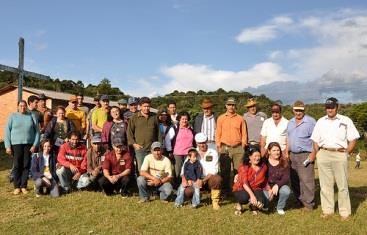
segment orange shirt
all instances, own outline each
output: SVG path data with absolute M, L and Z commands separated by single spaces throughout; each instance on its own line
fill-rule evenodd
M 226 113 L 219 116 L 217 122 L 216 135 L 215 139 L 217 145 L 224 144 L 233 146 L 241 144 L 244 146 L 247 144 L 247 134 L 246 123 L 242 116 L 237 114 L 230 114 Z

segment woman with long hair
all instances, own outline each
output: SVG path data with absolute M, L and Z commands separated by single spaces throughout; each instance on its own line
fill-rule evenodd
M 267 149 L 268 157 L 268 182 L 271 188 L 272 193 L 268 195 L 269 200 L 273 200 L 273 197 L 278 197 L 277 207 L 276 207 L 278 215 L 285 215 L 284 208 L 289 197 L 291 191 L 288 185 L 290 177 L 290 169 L 288 160 L 282 153 L 281 147 L 279 143 L 275 142 L 270 142 Z
M 102 142 L 108 146 L 108 149 L 112 150 L 112 144 L 114 139 L 121 139 L 124 145 L 124 147 L 127 147 L 127 132 L 126 134 L 127 127 L 126 122 L 122 119 L 120 115 L 120 111 L 119 107 L 115 106 L 112 106 L 107 117 L 107 120 L 103 126 L 102 131 Z
M 59 197 L 58 179 L 56 173 L 56 157 L 55 153 L 51 150 L 52 146 L 51 144 L 51 140 L 47 139 L 41 140 L 40 149 L 39 153 L 34 153 L 32 157 L 31 170 L 32 176 L 35 183 L 35 192 L 37 198 L 43 193 L 43 188 L 45 187 L 52 197 Z

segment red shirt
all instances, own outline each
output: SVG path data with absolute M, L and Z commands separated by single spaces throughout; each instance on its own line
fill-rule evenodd
M 267 173 L 267 169 L 268 169 L 265 163 L 262 163 L 259 170 L 255 171 L 255 169 L 250 166 L 242 164 L 240 166 L 238 170 L 238 178 L 237 182 L 233 185 L 233 191 L 240 191 L 244 190 L 243 184 L 247 184 L 253 191 L 261 189 L 265 189 L 267 190 L 271 188 L 268 184 L 267 177 L 266 178 Z
M 77 167 L 79 172 L 82 174 L 86 172 L 87 170 L 87 159 L 86 155 L 87 149 L 85 145 L 80 145 L 75 148 L 71 148 L 69 144 L 70 143 L 65 143 L 60 147 L 57 159 L 58 163 L 67 168 L 70 168 L 70 164 L 72 164 L 76 167 Z
M 127 169 L 132 169 L 132 159 L 128 151 L 124 151 L 122 152 L 122 156 L 118 161 L 114 150 L 112 150 L 105 155 L 105 157 L 102 168 L 104 169 L 102 170 L 108 170 L 111 176 L 112 175 L 116 175 L 121 173 Z

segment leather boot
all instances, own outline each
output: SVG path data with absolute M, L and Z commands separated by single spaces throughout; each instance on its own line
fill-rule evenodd
M 212 205 L 214 210 L 219 210 L 220 208 L 219 202 L 220 200 L 220 190 L 216 189 L 212 189 L 211 192 Z

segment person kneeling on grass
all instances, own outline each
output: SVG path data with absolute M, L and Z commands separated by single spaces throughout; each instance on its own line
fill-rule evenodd
M 88 150 L 86 154 L 87 162 L 87 172 L 82 175 L 79 180 L 77 186 L 78 189 L 83 189 L 85 188 L 90 189 L 99 190 L 99 186 L 98 181 L 103 175 L 102 170 L 102 164 L 104 156 L 103 155 L 104 153 L 102 145 L 102 141 L 100 136 L 97 135 L 92 137 L 91 142 L 91 146 Z
M 35 193 L 36 197 L 40 197 L 43 192 L 44 186 L 49 194 L 50 192 L 51 197 L 59 197 L 59 188 L 57 183 L 56 166 L 56 160 L 54 155 L 51 149 L 51 141 L 48 139 L 44 139 L 40 145 L 40 152 L 33 154 L 31 164 L 31 173 L 33 178 L 35 182 Z
M 267 195 L 270 202 L 274 197 L 278 197 L 277 207 L 276 207 L 278 215 L 285 215 L 284 208 L 289 197 L 291 191 L 288 185 L 290 177 L 290 169 L 289 165 L 288 160 L 282 153 L 279 143 L 275 142 L 270 142 L 267 149 L 268 155 L 268 182 L 271 187 L 272 194 Z
M 113 150 L 107 153 L 104 160 L 102 170 L 103 168 L 103 177 L 99 179 L 99 183 L 103 189 L 107 196 L 111 196 L 115 192 L 120 193 L 122 197 L 128 197 L 130 194 L 127 189 L 132 169 L 132 158 L 123 142 L 122 138 L 117 138 L 112 140 L 112 146 Z
M 60 181 L 60 185 L 64 193 L 69 193 L 72 187 L 77 184 L 79 180 L 81 175 L 86 172 L 87 164 L 87 160 L 86 155 L 87 149 L 85 145 L 79 143 L 79 132 L 71 132 L 69 138 L 69 142 L 65 143 L 60 147 L 57 159 L 59 165 L 56 173 Z
M 250 201 L 250 209 L 254 215 L 257 215 L 259 209 L 267 210 L 269 202 L 265 193 L 266 190 L 271 197 L 272 192 L 266 177 L 267 173 L 267 166 L 262 160 L 259 149 L 250 147 L 248 151 L 249 155 L 249 159 L 245 158 L 243 162 L 240 166 L 233 187 L 233 193 L 236 201 L 238 202 L 235 208 L 235 214 L 239 216 L 242 212 L 242 204 L 246 204 Z
M 178 189 L 178 193 L 175 202 L 175 207 L 177 208 L 182 207 L 184 200 L 184 196 L 185 188 L 191 187 L 194 189 L 194 193 L 192 197 L 192 208 L 196 208 L 200 203 L 200 188 L 202 188 L 203 182 L 202 177 L 203 179 L 203 169 L 201 165 L 200 161 L 198 161 L 198 152 L 194 147 L 188 151 L 188 156 L 187 154 L 188 161 L 185 162 L 183 169 L 182 182 Z
M 170 160 L 166 157 L 162 155 L 162 147 L 160 142 L 154 142 L 151 146 L 151 154 L 145 156 L 142 166 L 141 165 L 140 175 L 137 179 L 137 183 L 139 191 L 139 196 L 140 198 L 139 203 L 143 203 L 149 201 L 149 195 L 148 188 L 158 191 L 160 196 L 160 200 L 164 202 L 168 202 L 168 198 L 172 192 L 172 187 L 171 183 L 172 177 L 172 168 Z

